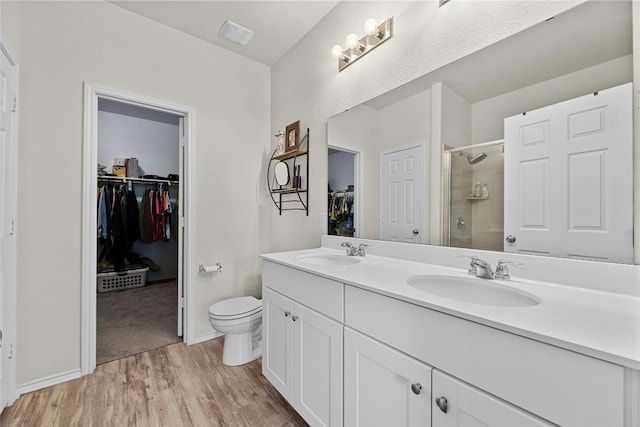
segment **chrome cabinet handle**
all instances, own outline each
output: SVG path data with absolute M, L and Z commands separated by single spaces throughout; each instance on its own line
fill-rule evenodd
M 436 398 L 436 403 L 439 408 L 443 413 L 447 413 L 448 407 L 448 403 L 446 397 L 438 397 L 440 398 Z
M 294 315 L 293 314 L 292 319 L 294 322 L 298 320 L 300 318 L 296 315 Z
M 291 312 L 289 311 L 285 311 L 284 314 L 285 317 L 289 317 L 291 314 Z
M 411 390 L 412 390 L 414 394 L 418 395 L 421 393 L 422 387 L 420 383 L 415 383 L 411 385 Z
M 414 229 L 413 232 L 414 235 L 418 235 L 419 233 L 419 229 Z
M 516 236 L 512 235 L 508 235 L 505 239 L 506 242 L 509 243 L 515 243 L 516 241 Z

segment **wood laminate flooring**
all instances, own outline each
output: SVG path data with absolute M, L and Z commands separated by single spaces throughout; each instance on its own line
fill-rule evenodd
M 261 359 L 239 367 L 227 367 L 221 361 L 223 337 L 190 346 L 179 343 L 124 358 L 98 366 L 93 374 L 23 395 L 0 415 L 0 425 L 4 427 L 15 426 L 220 426 L 307 426 L 303 419 L 296 413 L 261 373 Z

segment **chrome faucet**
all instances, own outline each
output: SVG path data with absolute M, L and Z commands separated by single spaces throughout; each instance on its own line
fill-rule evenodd
M 363 256 L 363 258 L 366 254 L 365 248 L 370 245 L 368 245 L 361 243 L 356 247 L 351 244 L 351 242 L 342 242 L 340 245 L 346 249 L 346 254 L 349 256 Z
M 511 260 L 504 259 L 500 259 L 496 265 L 495 274 L 495 279 L 504 280 L 510 280 L 510 276 L 507 265 L 511 265 L 514 266 L 519 267 L 524 265 L 524 263 L 518 262 Z
M 495 273 L 492 269 L 490 264 L 486 261 L 481 259 L 476 256 L 469 256 L 462 255 L 458 257 L 460 258 L 470 259 L 470 265 L 469 263 L 468 273 L 480 278 L 504 280 L 510 280 L 510 277 L 507 265 L 520 266 L 524 265 L 523 263 L 505 259 L 500 259 L 496 266 Z

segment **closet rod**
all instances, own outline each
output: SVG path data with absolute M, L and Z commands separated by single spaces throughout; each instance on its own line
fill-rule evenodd
M 119 181 L 125 184 L 127 181 L 143 183 L 163 183 L 171 185 L 175 185 L 179 184 L 179 181 L 175 181 L 163 179 L 136 178 L 132 177 L 107 176 L 106 176 L 97 176 L 98 180 L 115 181 Z

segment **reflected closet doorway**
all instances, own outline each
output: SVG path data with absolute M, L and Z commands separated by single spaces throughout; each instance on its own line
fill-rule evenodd
M 327 168 L 328 176 L 327 234 L 348 237 L 361 237 L 363 228 L 362 217 L 362 196 L 363 192 L 361 174 L 362 152 L 356 149 L 344 146 L 328 144 L 328 164 Z
M 184 266 L 193 264 L 189 258 L 192 252 L 190 194 L 194 194 L 193 183 L 192 139 L 193 115 L 192 109 L 163 101 L 152 99 L 86 83 L 85 88 L 85 120 L 83 194 L 83 269 L 82 375 L 90 373 L 95 369 L 97 358 L 97 341 L 98 289 L 101 296 L 116 296 L 121 292 L 133 293 L 155 285 L 141 286 L 140 281 L 171 279 L 173 308 L 177 318 L 174 326 L 175 338 L 182 337 L 179 341 L 192 342 L 192 320 L 189 315 L 190 293 L 187 285 L 192 272 Z M 151 190 L 167 197 L 154 199 L 172 205 L 171 220 L 158 222 L 153 237 L 118 248 L 115 280 L 123 275 L 123 289 L 109 289 L 112 285 L 104 276 L 98 277 L 98 258 L 105 259 L 103 248 L 96 245 L 96 236 L 102 237 L 96 192 L 99 185 L 116 186 L 135 195 L 141 215 L 145 211 L 142 202 Z M 158 146 L 151 149 L 147 145 L 162 139 L 161 135 L 152 133 L 169 131 L 169 144 L 175 142 L 174 148 L 162 148 Z M 131 261 L 144 264 L 133 267 L 152 267 L 149 271 L 136 269 L 132 278 L 122 272 L 129 267 Z M 129 138 L 141 138 L 146 133 L 147 141 L 138 147 L 127 145 Z M 126 127 L 133 126 L 137 122 L 156 123 L 133 131 Z M 110 234 L 108 239 L 101 241 L 108 247 L 114 243 Z M 140 224 L 141 237 L 145 232 L 144 224 Z M 104 176 L 104 172 L 124 176 Z M 134 312 L 137 303 L 142 308 L 143 303 L 134 302 Z M 136 296 L 141 301 L 145 301 L 145 297 Z M 134 260 L 126 259 L 133 254 Z M 124 162 L 126 167 L 118 167 Z

